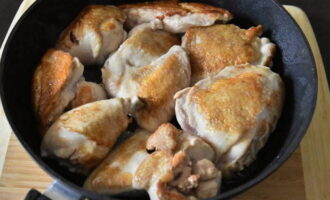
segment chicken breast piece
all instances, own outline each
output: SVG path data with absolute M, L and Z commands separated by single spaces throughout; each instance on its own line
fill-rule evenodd
M 118 146 L 92 173 L 85 182 L 84 187 L 91 191 L 103 194 L 112 194 L 126 191 L 134 189 L 144 189 L 148 191 L 151 200 L 155 200 L 178 199 L 176 200 L 197 199 L 193 196 L 200 195 L 196 193 L 198 188 L 204 197 L 212 197 L 207 195 L 218 191 L 218 186 L 215 191 L 214 188 L 205 188 L 205 184 L 212 186 L 214 180 L 219 181 L 221 174 L 215 167 L 213 163 L 209 160 L 210 156 L 208 153 L 214 155 L 213 149 L 206 143 L 202 145 L 203 141 L 197 137 L 180 131 L 170 124 L 164 124 L 159 127 L 155 133 L 150 136 L 148 132 L 143 130 L 138 130 L 134 135 Z M 172 154 L 168 149 L 164 148 L 160 150 L 162 145 L 161 141 L 166 134 L 168 139 L 172 140 L 177 146 Z M 204 153 L 200 160 L 194 162 L 193 155 L 189 154 L 189 149 L 196 148 L 200 148 Z M 150 154 L 147 153 L 146 148 L 149 144 L 157 150 Z M 204 187 L 199 189 L 199 184 Z M 206 144 L 209 149 L 205 150 Z M 195 141 L 190 138 L 197 138 Z
M 135 71 L 140 68 L 148 65 L 166 53 L 174 45 L 179 44 L 179 40 L 175 36 L 160 30 L 154 30 L 150 27 L 141 25 L 142 28 L 137 27 L 131 31 L 130 36 L 120 47 L 115 53 L 111 55 L 105 63 L 102 73 L 103 82 L 109 95 L 116 97 L 129 97 L 136 93 L 138 85 L 131 75 L 131 71 Z M 145 74 L 142 72 L 141 76 Z
M 209 5 L 197 3 L 191 3 L 184 2 L 180 3 L 173 1 L 154 1 L 156 2 L 151 2 L 132 4 L 121 5 L 120 8 L 122 8 L 127 15 L 127 19 L 126 23 L 129 28 L 132 28 L 140 24 L 147 23 L 158 24 L 165 30 L 172 33 L 184 33 L 188 28 L 196 26 L 209 26 L 213 24 L 218 21 L 221 22 L 225 22 L 229 21 L 233 17 L 231 13 L 224 9 L 215 7 Z
M 184 89 L 176 94 L 176 104 L 175 109 L 177 119 L 183 130 L 197 135 L 201 137 L 211 144 L 215 149 L 217 153 L 217 165 L 221 171 L 227 175 L 232 171 L 240 170 L 249 165 L 256 157 L 259 150 L 263 147 L 269 136 L 274 129 L 281 113 L 284 97 L 284 85 L 279 75 L 271 71 L 268 67 L 248 65 L 241 65 L 227 67 L 217 74 L 200 81 L 192 87 Z
M 37 68 L 34 74 L 32 84 L 32 92 L 33 106 L 40 125 L 42 134 L 63 112 L 75 95 L 76 85 L 82 78 L 84 68 L 77 58 L 72 57 L 70 54 L 54 49 L 50 49 L 43 56 L 40 64 Z
M 113 194 L 126 191 L 133 189 L 133 177 L 138 167 L 145 158 L 149 156 L 146 150 L 145 145 L 146 141 L 150 134 L 146 131 L 141 129 L 136 131 L 136 133 L 124 142 L 117 147 L 114 151 L 110 153 L 104 161 L 95 169 L 85 182 L 84 187 L 87 190 L 103 194 Z
M 154 130 L 162 123 L 170 121 L 174 115 L 174 100 L 173 98 L 176 92 L 183 88 L 189 86 L 191 73 L 190 70 L 190 64 L 185 51 L 180 46 L 173 46 L 168 52 L 168 53 L 156 60 L 149 65 L 139 69 L 130 75 L 137 76 L 138 87 L 137 96 L 145 103 L 145 107 L 136 112 L 134 116 L 140 126 L 150 131 Z M 145 74 L 141 73 L 145 72 Z
M 78 83 L 77 88 L 75 95 L 75 97 L 71 103 L 71 107 L 74 108 L 78 107 L 85 104 L 101 100 L 103 100 L 107 99 L 107 95 L 105 91 L 101 85 L 91 82 L 81 81 L 83 82 Z
M 188 86 L 190 82 L 190 64 L 186 52 L 179 46 L 170 47 L 178 42 L 174 36 L 162 31 L 146 28 L 136 32 L 127 40 L 122 44 L 118 51 L 111 56 L 106 63 L 102 71 L 103 82 L 109 94 L 116 97 L 128 97 L 137 96 L 145 103 L 145 107 L 134 114 L 139 126 L 149 131 L 153 131 L 161 124 L 170 120 L 174 114 L 174 102 L 173 97 L 176 92 L 183 88 Z
M 263 27 L 260 25 L 256 27 L 252 27 L 246 30 L 231 24 L 226 25 L 216 25 L 208 27 L 197 27 L 188 29 L 182 40 L 182 45 L 186 50 L 190 57 L 192 72 L 192 84 L 194 84 L 198 81 L 218 72 L 228 66 L 250 63 L 249 64 L 270 66 L 272 62 L 272 59 L 275 53 L 276 47 L 267 37 L 259 38 L 263 31 Z
M 211 146 L 198 137 L 176 129 L 172 124 L 166 123 L 160 126 L 149 138 L 146 144 L 148 150 L 157 150 L 144 160 L 138 168 L 136 172 L 133 180 L 135 187 L 140 188 L 147 189 L 151 200 L 152 199 L 195 199 L 199 196 L 206 198 L 212 197 L 216 195 L 220 186 L 221 173 L 214 165 L 213 160 L 215 153 Z M 217 185 L 217 188 L 200 188 L 200 183 L 203 187 L 206 181 Z M 201 169 L 203 166 L 204 170 Z
M 128 114 L 134 112 L 136 101 L 135 99 L 129 99 L 115 98 L 117 99 L 104 100 L 91 103 L 84 105 L 69 111 L 62 115 L 49 129 L 43 139 L 41 147 L 43 157 L 44 156 L 54 156 L 64 161 L 63 163 L 67 162 L 73 171 L 81 171 L 85 172 L 97 165 L 106 155 L 109 152 L 119 136 L 127 127 L 131 120 L 128 116 Z
M 126 37 L 126 33 L 123 27 L 126 17 L 122 10 L 114 6 L 90 5 L 85 8 L 77 17 L 62 33 L 57 43 L 56 48 L 69 52 L 70 54 L 79 58 L 83 64 L 87 65 L 92 64 L 102 64 L 110 53 L 116 50 Z

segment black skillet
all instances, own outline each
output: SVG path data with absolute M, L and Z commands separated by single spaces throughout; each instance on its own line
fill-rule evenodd
M 235 18 L 232 22 L 245 28 L 253 25 L 262 24 L 265 28 L 265 36 L 270 37 L 272 41 L 276 43 L 278 49 L 272 70 L 279 73 L 284 80 L 286 88 L 286 98 L 283 113 L 276 129 L 265 146 L 260 152 L 256 161 L 249 167 L 243 171 L 236 174 L 234 179 L 223 181 L 221 194 L 211 199 L 227 199 L 242 192 L 258 183 L 271 174 L 286 161 L 299 144 L 304 135 L 312 117 L 316 101 L 317 89 L 317 78 L 314 60 L 308 44 L 303 34 L 295 22 L 283 8 L 276 2 L 272 0 L 200 0 L 200 2 L 226 8 L 234 14 Z M 23 16 L 17 24 L 10 36 L 4 50 L 1 62 L 0 77 L 1 97 L 5 112 L 11 126 L 16 135 L 26 150 L 45 171 L 60 183 L 57 188 L 70 194 L 91 199 L 148 199 L 145 192 L 132 192 L 111 197 L 98 195 L 84 190 L 81 186 L 85 177 L 69 172 L 53 161 L 41 158 L 40 153 L 40 145 L 41 139 L 31 107 L 31 96 L 30 92 L 32 75 L 44 52 L 49 48 L 53 46 L 60 33 L 87 4 L 120 4 L 138 2 L 126 0 L 38 0 Z M 88 78 L 92 78 L 100 74 L 87 70 Z

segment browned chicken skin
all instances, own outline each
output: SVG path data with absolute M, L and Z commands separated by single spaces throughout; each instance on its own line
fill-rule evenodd
M 188 29 L 182 40 L 182 46 L 186 49 L 190 59 L 192 71 L 192 85 L 198 81 L 216 73 L 228 66 L 250 63 L 252 64 L 269 66 L 271 64 L 272 58 L 275 52 L 275 45 L 269 42 L 268 38 L 259 38 L 263 31 L 263 26 L 252 27 L 246 30 L 231 24 L 226 25 L 216 25 L 208 27 L 197 27 Z
M 135 172 L 140 164 L 148 155 L 148 154 L 145 148 L 146 141 L 149 136 L 149 132 L 142 130 L 137 130 L 134 135 L 125 141 L 112 152 L 108 155 L 106 159 L 98 166 L 88 178 L 85 182 L 84 187 L 89 190 L 95 192 L 107 194 L 112 194 L 129 190 L 133 188 L 133 180 Z
M 126 37 L 126 33 L 123 28 L 123 24 L 126 18 L 126 17 L 122 10 L 114 6 L 90 5 L 85 8 L 77 17 L 62 33 L 57 43 L 56 48 L 66 51 L 79 58 L 83 64 L 100 64 L 104 62 L 106 58 L 111 52 L 115 51 Z
M 179 123 L 183 130 L 188 131 L 201 137 L 212 145 L 216 151 L 217 166 L 225 175 L 229 175 L 234 171 L 241 170 L 255 160 L 257 153 L 264 145 L 275 127 L 281 112 L 284 99 L 284 90 L 283 83 L 279 75 L 271 71 L 268 67 L 247 65 L 230 66 L 215 75 L 200 81 L 192 87 L 184 89 L 176 94 L 176 116 Z
M 107 95 L 105 91 L 101 85 L 91 82 L 82 81 L 77 85 L 77 89 L 75 94 L 75 98 L 72 100 L 71 105 L 72 108 L 75 108 L 85 104 L 101 100 L 103 100 L 107 99 Z
M 137 102 L 133 99 L 114 98 L 114 99 L 103 100 L 83 105 L 67 112 L 59 117 L 53 125 L 49 128 L 44 137 L 42 143 L 41 148 L 43 156 L 54 156 L 68 163 L 70 168 L 70 169 L 77 170 L 85 172 L 94 167 L 103 159 L 112 148 L 120 135 L 127 129 L 128 125 L 132 120 L 128 115 L 134 112 L 135 105 Z
M 149 27 L 144 27 L 135 31 L 120 47 L 114 54 L 112 54 L 106 62 L 102 71 L 103 82 L 110 96 L 119 97 L 128 97 L 137 96 L 146 104 L 141 110 L 135 113 L 134 117 L 137 121 L 140 127 L 152 132 L 162 123 L 170 121 L 174 115 L 174 102 L 173 97 L 176 92 L 190 84 L 190 64 L 186 53 L 182 47 L 178 46 L 178 40 L 174 35 L 160 30 L 154 30 Z
M 147 23 L 151 24 L 172 33 L 184 33 L 189 27 L 200 26 L 209 26 L 213 24 L 218 21 L 221 22 L 225 22 L 229 21 L 233 17 L 231 13 L 224 9 L 215 7 L 208 5 L 197 3 L 185 2 L 179 3 L 175 1 L 157 1 L 153 2 L 149 2 L 133 4 L 121 5 L 120 8 L 122 8 L 126 14 L 127 18 L 126 24 L 130 29 L 140 24 Z
M 84 68 L 77 58 L 72 57 L 70 54 L 54 49 L 49 49 L 44 55 L 39 66 L 37 68 L 34 74 L 32 88 L 33 106 L 41 127 L 42 133 L 62 114 L 70 102 L 74 97 L 77 83 L 81 80 Z
M 214 151 L 209 145 L 199 138 L 176 129 L 173 125 L 167 123 L 162 125 L 148 138 L 145 131 L 140 130 L 118 147 L 114 152 L 110 153 L 108 157 L 89 177 L 85 183 L 84 187 L 92 191 L 104 194 L 111 194 L 132 189 L 144 189 L 148 191 L 151 200 L 159 200 L 176 199 L 181 200 L 196 199 L 196 197 L 201 197 L 205 198 L 214 196 L 218 191 L 220 185 L 221 172 L 216 169 L 213 163 Z M 164 140 L 164 136 L 172 141 L 170 145 L 165 144 L 160 140 Z M 146 151 L 145 146 L 155 151 L 149 154 Z M 197 155 L 191 153 L 197 150 L 204 153 Z M 205 185 L 213 186 L 207 189 Z

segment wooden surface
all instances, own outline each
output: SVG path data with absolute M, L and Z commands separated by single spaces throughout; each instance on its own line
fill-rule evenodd
M 327 132 L 327 127 L 330 127 L 330 118 L 329 114 L 330 106 L 330 101 L 329 90 L 325 76 L 323 64 L 314 35 L 307 18 L 301 10 L 294 7 L 286 7 L 304 30 L 310 42 L 318 66 L 319 91 L 318 102 L 315 114 L 307 135 L 304 140 L 301 146 L 285 164 L 276 172 L 263 182 L 234 199 L 240 200 L 261 199 L 277 200 L 279 199 L 302 200 L 306 199 L 311 200 L 326 200 L 330 199 L 330 155 L 330 144 L 330 136 Z M 0 179 L 0 200 L 22 199 L 31 187 L 33 187 L 41 191 L 45 189 L 52 180 L 46 173 L 41 170 L 23 149 L 13 134 L 11 135 L 9 145 L 2 175 Z M 0 143 L 1 147 L 9 137 L 5 138 L 2 125 L 4 117 L 0 107 L 0 127 L 1 134 Z M 20 8 L 19 15 L 28 7 L 33 0 L 25 0 Z M 4 156 L 3 151 L 4 148 L 0 148 L 0 168 L 1 170 L 1 160 Z
M 330 100 L 329 85 L 328 85 L 323 63 L 317 42 L 311 26 L 307 17 L 303 12 L 303 11 L 294 7 L 287 7 L 287 9 L 296 20 L 304 32 L 311 46 L 316 61 L 318 76 L 318 95 L 317 104 L 313 119 L 308 131 L 301 144 L 301 147 L 306 193 L 308 200 L 330 200 Z M 324 56 L 330 56 L 329 54 Z
M 1 99 L 0 102 L 0 176 L 1 176 L 4 163 L 10 136 L 12 132 L 11 128 L 9 126 L 4 114 L 1 102 Z M 9 35 L 9 34 L 20 17 L 26 10 L 34 1 L 35 0 L 24 0 L 20 7 L 19 8 L 11 24 L 8 32 L 2 45 L 1 44 L 0 53 L 0 57 L 1 59 L 2 52 L 7 39 Z

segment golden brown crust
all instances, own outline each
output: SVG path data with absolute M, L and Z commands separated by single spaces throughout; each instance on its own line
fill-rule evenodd
M 72 101 L 71 103 L 71 107 L 74 108 L 93 102 L 106 99 L 106 94 L 102 86 L 92 82 L 88 82 L 82 81 L 77 86 L 76 92 L 75 93 L 75 97 Z
M 197 86 L 195 86 L 196 91 L 193 99 L 198 105 L 201 113 L 204 113 L 206 118 L 213 130 L 228 132 L 228 134 L 233 133 L 246 133 L 254 127 L 256 122 L 256 117 L 262 110 L 264 105 L 272 104 L 276 103 L 274 101 L 264 102 L 268 100 L 263 98 L 262 83 L 260 80 L 261 75 L 256 73 L 244 73 L 240 75 L 232 78 L 225 78 L 217 80 L 206 89 L 201 89 Z
M 74 45 L 79 44 L 79 40 L 85 35 L 84 31 L 87 29 L 94 30 L 99 36 L 99 38 L 103 38 L 102 37 L 100 30 L 107 31 L 115 28 L 115 20 L 120 21 L 118 22 L 124 23 L 126 17 L 122 10 L 114 6 L 94 5 L 90 5 L 83 9 L 83 10 L 75 19 L 61 34 L 59 39 L 57 43 L 57 48 L 63 49 L 67 49 Z
M 143 151 L 145 150 L 146 139 L 148 138 L 148 134 L 143 132 L 139 132 L 125 141 L 107 157 L 105 161 L 102 162 L 99 166 L 89 177 L 84 186 L 86 188 L 92 191 L 98 191 L 102 190 L 104 191 L 109 190 L 124 189 L 131 188 L 132 184 L 133 174 L 126 172 L 119 168 L 126 166 L 132 157 L 136 152 Z M 115 163 L 115 162 L 119 164 L 117 166 L 111 165 Z
M 228 18 L 232 19 L 232 14 L 228 11 L 224 9 L 204 4 L 196 3 L 179 3 L 175 1 L 157 1 L 153 2 L 149 2 L 133 4 L 128 4 L 119 6 L 120 8 L 125 9 L 138 8 L 147 9 L 151 9 L 156 10 L 162 12 L 162 15 L 157 17 L 162 17 L 175 15 L 177 14 L 183 16 L 190 12 L 196 13 L 217 14 L 224 15 L 228 16 Z
M 227 66 L 249 63 L 253 63 L 255 61 L 261 56 L 257 49 L 254 47 L 253 43 L 257 36 L 262 33 L 262 26 L 253 27 L 247 30 L 241 29 L 234 25 L 216 25 L 209 27 L 196 27 L 188 29 L 184 37 L 184 46 L 190 56 L 192 71 L 193 81 L 199 80 L 213 73 L 215 73 Z
M 247 41 L 251 41 L 255 39 L 256 37 L 260 36 L 263 32 L 263 26 L 261 25 L 259 25 L 255 27 L 250 27 L 249 29 L 245 30 L 246 39 Z
M 179 5 L 178 3 L 170 1 L 171 2 L 165 1 L 156 1 L 154 2 L 146 2 L 142 3 L 130 4 L 120 5 L 119 7 L 123 9 L 129 9 L 133 8 L 142 9 L 150 9 L 159 11 L 166 16 L 169 16 L 177 14 L 181 15 L 185 15 L 188 11 L 189 10 L 182 9 Z
M 139 121 L 146 121 L 151 118 L 157 118 L 160 114 L 165 112 L 169 113 L 168 116 L 171 116 L 174 111 L 172 107 L 168 108 L 168 110 L 163 110 L 168 107 L 167 104 L 172 102 L 173 97 L 176 91 L 180 90 L 183 84 L 182 82 L 187 81 L 182 79 L 182 75 L 178 71 L 178 63 L 180 63 L 178 56 L 172 54 L 163 64 L 163 65 L 144 78 L 141 84 L 140 90 L 138 94 L 139 98 L 143 100 L 146 104 L 146 107 L 136 114 Z M 166 76 L 163 75 L 166 74 Z
M 188 198 L 176 191 L 172 189 L 172 191 L 166 183 L 162 182 L 158 182 L 157 185 L 158 189 L 157 194 L 159 198 L 159 199 L 166 200 L 188 200 Z
M 127 127 L 127 125 L 130 120 L 128 116 L 122 111 L 122 108 L 118 108 L 118 111 L 112 110 L 112 112 L 106 116 L 99 117 L 98 112 L 104 112 L 103 109 L 106 109 L 101 105 L 104 105 L 100 102 L 96 102 L 87 109 L 75 109 L 67 112 L 65 116 L 61 116 L 60 119 L 63 127 L 73 132 L 77 132 L 82 134 L 99 145 L 107 147 L 112 147 L 116 141 L 118 137 Z M 89 123 L 88 126 L 72 126 L 72 119 L 76 119 L 74 120 L 81 123 Z M 109 134 L 109 130 L 113 130 L 113 134 Z M 120 100 L 123 104 L 123 99 L 119 99 Z M 93 122 L 90 121 L 93 120 Z
M 171 164 L 173 169 L 175 169 L 175 171 L 181 171 L 183 167 L 187 164 L 188 161 L 187 160 L 188 158 L 185 152 L 184 151 L 180 151 L 176 153 L 173 157 Z
M 198 86 L 193 87 L 194 91 L 191 100 L 198 105 L 199 112 L 204 114 L 209 124 L 209 128 L 218 131 L 222 131 L 231 134 L 235 134 L 239 133 L 241 138 L 254 127 L 256 127 L 257 123 L 258 122 L 261 130 L 257 133 L 264 134 L 265 132 L 265 127 L 271 127 L 280 113 L 282 107 L 284 96 L 284 86 L 281 80 L 279 90 L 275 90 L 270 94 L 266 96 L 264 82 L 265 75 L 261 73 L 262 69 L 260 72 L 256 71 L 247 71 L 233 77 L 224 77 L 216 80 L 205 88 L 202 88 Z M 277 114 L 273 115 L 274 119 L 264 119 L 267 121 L 259 121 L 256 118 L 265 108 L 270 109 Z M 243 70 L 239 68 L 255 67 L 251 65 L 239 65 L 241 66 L 236 66 L 237 70 Z
M 228 16 L 229 19 L 233 18 L 233 15 L 227 10 L 222 8 L 216 7 L 209 5 L 198 3 L 189 2 L 185 2 L 183 3 L 179 3 L 180 7 L 194 13 L 209 13 L 218 14 L 226 16 Z
M 155 56 L 159 56 L 165 54 L 172 46 L 180 44 L 180 42 L 174 35 L 161 30 L 154 30 L 147 28 L 140 31 L 139 31 L 133 35 L 133 36 L 126 40 L 124 44 L 130 45 L 135 48 L 137 49 L 141 49 L 147 54 Z
M 153 183 L 157 182 L 167 183 L 173 180 L 174 176 L 171 165 L 171 156 L 162 151 L 156 151 L 149 156 L 141 163 L 136 171 L 135 176 L 134 178 L 136 183 L 143 188 L 150 188 Z
M 36 70 L 34 74 L 32 86 L 32 92 L 34 109 L 37 116 L 40 122 L 41 128 L 44 129 L 50 126 L 53 121 L 57 118 L 60 113 L 54 113 L 60 103 L 61 99 L 61 94 L 69 80 L 73 69 L 73 57 L 67 53 L 53 49 L 49 49 L 45 54 L 42 59 L 40 64 Z
M 94 101 L 94 99 L 93 88 L 86 84 L 85 84 L 78 87 L 76 92 L 75 99 L 71 102 L 71 106 L 74 108 Z
M 180 133 L 181 135 L 181 131 L 176 128 L 176 127 L 169 123 L 164 123 L 148 138 L 146 148 L 149 150 L 158 150 L 163 151 L 171 155 L 173 155 L 175 150 L 177 146 L 177 138 Z

